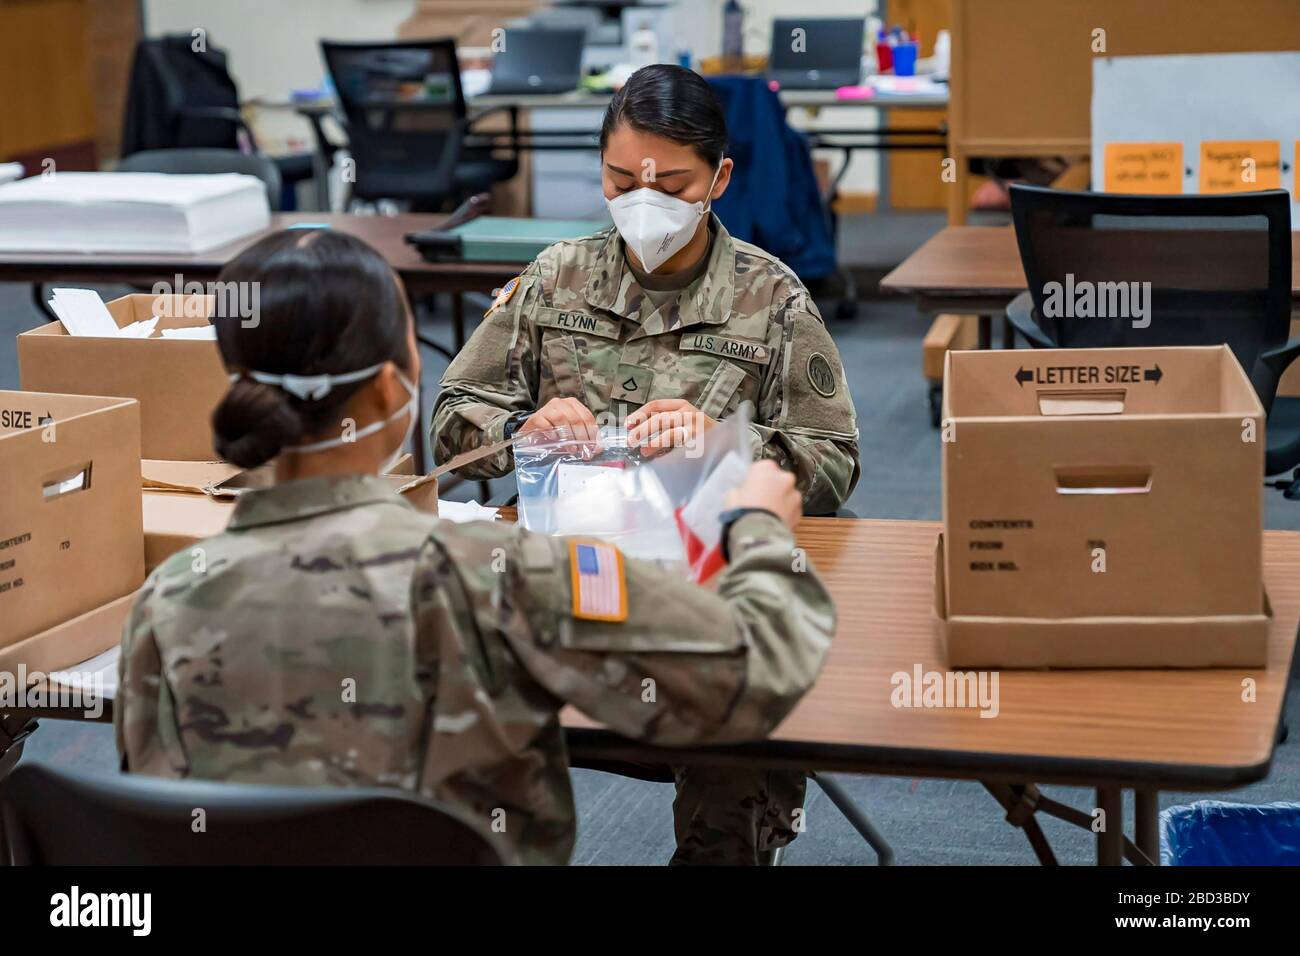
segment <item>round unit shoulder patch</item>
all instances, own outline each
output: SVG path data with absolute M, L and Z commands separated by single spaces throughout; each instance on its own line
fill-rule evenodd
M 818 393 L 827 398 L 833 397 L 836 393 L 837 387 L 837 380 L 829 361 L 822 353 L 814 352 L 809 357 L 807 363 L 807 376 L 812 386 Z

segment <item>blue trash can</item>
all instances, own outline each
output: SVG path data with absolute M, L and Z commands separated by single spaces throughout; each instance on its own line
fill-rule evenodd
M 1160 813 L 1161 865 L 1206 866 L 1300 865 L 1300 803 L 1282 802 L 1265 805 L 1250 805 L 1207 800 L 1170 808 Z

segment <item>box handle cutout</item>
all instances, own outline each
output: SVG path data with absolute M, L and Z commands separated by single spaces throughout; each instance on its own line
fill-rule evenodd
M 48 501 L 65 497 L 71 494 L 89 489 L 91 482 L 91 473 L 92 463 L 87 463 L 46 477 L 42 483 L 42 499 Z
M 1057 493 L 1065 495 L 1100 495 L 1145 494 L 1150 492 L 1152 484 L 1151 468 L 1141 466 L 1119 466 L 1115 467 L 1072 467 L 1055 469 Z
M 1097 391 L 1039 391 L 1038 396 L 1039 412 L 1045 416 L 1108 415 L 1123 414 L 1125 406 L 1126 389 Z

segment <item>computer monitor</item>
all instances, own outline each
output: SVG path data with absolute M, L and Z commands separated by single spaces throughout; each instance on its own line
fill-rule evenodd
M 768 75 L 782 87 L 796 89 L 831 89 L 860 83 L 865 27 L 865 20 L 861 18 L 781 18 L 774 20 Z

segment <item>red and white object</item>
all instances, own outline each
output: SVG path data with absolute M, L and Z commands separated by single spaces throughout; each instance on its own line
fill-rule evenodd
M 721 569 L 724 563 L 722 554 L 720 516 L 726 509 L 726 495 L 742 482 L 748 470 L 750 462 L 734 451 L 722 459 L 687 503 L 675 509 L 674 515 L 683 541 L 691 573 L 690 578 L 698 583 L 706 581 Z

